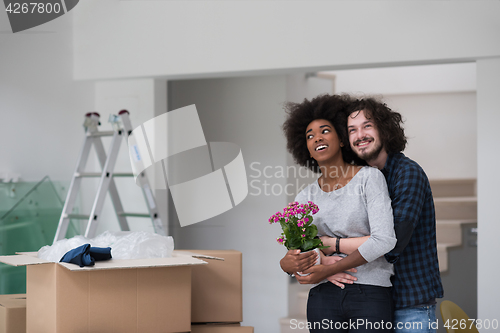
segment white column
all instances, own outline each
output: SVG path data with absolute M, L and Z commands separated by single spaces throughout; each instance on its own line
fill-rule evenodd
M 500 309 L 498 305 L 500 292 L 500 267 L 498 258 L 500 251 L 500 203 L 500 179 L 499 175 L 500 155 L 500 149 L 498 145 L 498 137 L 500 133 L 500 57 L 477 60 L 477 96 L 478 138 L 477 142 L 478 180 L 478 226 L 479 230 L 478 239 L 478 319 L 500 320 Z

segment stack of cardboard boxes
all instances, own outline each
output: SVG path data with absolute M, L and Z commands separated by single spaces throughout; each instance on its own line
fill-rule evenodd
M 252 333 L 254 328 L 239 326 L 242 319 L 242 278 L 241 253 L 236 251 L 197 251 L 174 251 L 173 258 L 163 258 L 132 260 L 114 260 L 97 262 L 95 266 L 81 268 L 76 265 L 64 263 L 50 263 L 36 257 L 36 253 L 23 253 L 18 255 L 0 257 L 0 261 L 15 266 L 27 266 L 26 328 L 16 327 L 22 332 L 48 332 L 52 333 L 87 332 L 167 332 L 220 333 L 236 332 L 241 333 Z M 0 313 L 0 317 L 5 312 L 6 319 L 2 323 L 23 321 L 12 316 L 13 305 L 4 301 L 6 310 Z M 17 308 L 23 302 L 18 297 Z

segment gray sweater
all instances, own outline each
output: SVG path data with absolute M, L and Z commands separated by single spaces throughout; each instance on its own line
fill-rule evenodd
M 376 168 L 365 166 L 358 172 L 346 186 L 331 192 L 324 192 L 319 186 L 317 181 L 309 185 L 297 195 L 296 200 L 300 203 L 306 203 L 312 201 L 319 206 L 319 212 L 313 216 L 313 223 L 317 225 L 319 236 L 341 237 L 345 238 L 350 237 L 371 236 L 357 249 L 368 263 L 357 267 L 357 273 L 350 273 L 358 278 L 355 283 L 388 287 L 392 285 L 389 278 L 393 275 L 393 266 L 386 261 L 383 255 L 391 250 L 397 244 L 393 224 L 393 215 L 390 198 L 388 192 L 386 181 L 382 173 Z

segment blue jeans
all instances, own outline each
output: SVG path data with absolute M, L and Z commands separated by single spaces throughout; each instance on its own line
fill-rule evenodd
M 329 282 L 325 282 L 315 287 L 310 290 L 307 306 L 307 313 L 308 325 L 310 333 L 325 332 L 371 332 L 376 333 L 391 332 L 393 316 L 393 307 L 391 289 L 390 287 L 385 287 L 357 284 L 347 285 L 342 289 Z
M 425 306 L 419 306 L 397 309 L 394 314 L 394 328 L 396 333 L 435 333 L 437 328 L 436 315 L 436 305 L 427 305 Z

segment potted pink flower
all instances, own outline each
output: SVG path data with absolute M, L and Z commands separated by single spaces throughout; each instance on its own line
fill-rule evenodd
M 317 236 L 318 231 L 317 226 L 312 223 L 313 219 L 312 215 L 316 214 L 319 210 L 318 206 L 311 201 L 306 204 L 300 204 L 297 202 L 293 202 L 287 205 L 283 210 L 283 212 L 278 212 L 269 218 L 269 223 L 280 223 L 283 232 L 279 238 L 277 238 L 278 243 L 283 244 L 288 250 L 295 249 L 299 249 L 303 252 L 315 249 L 320 249 L 327 248 Z

